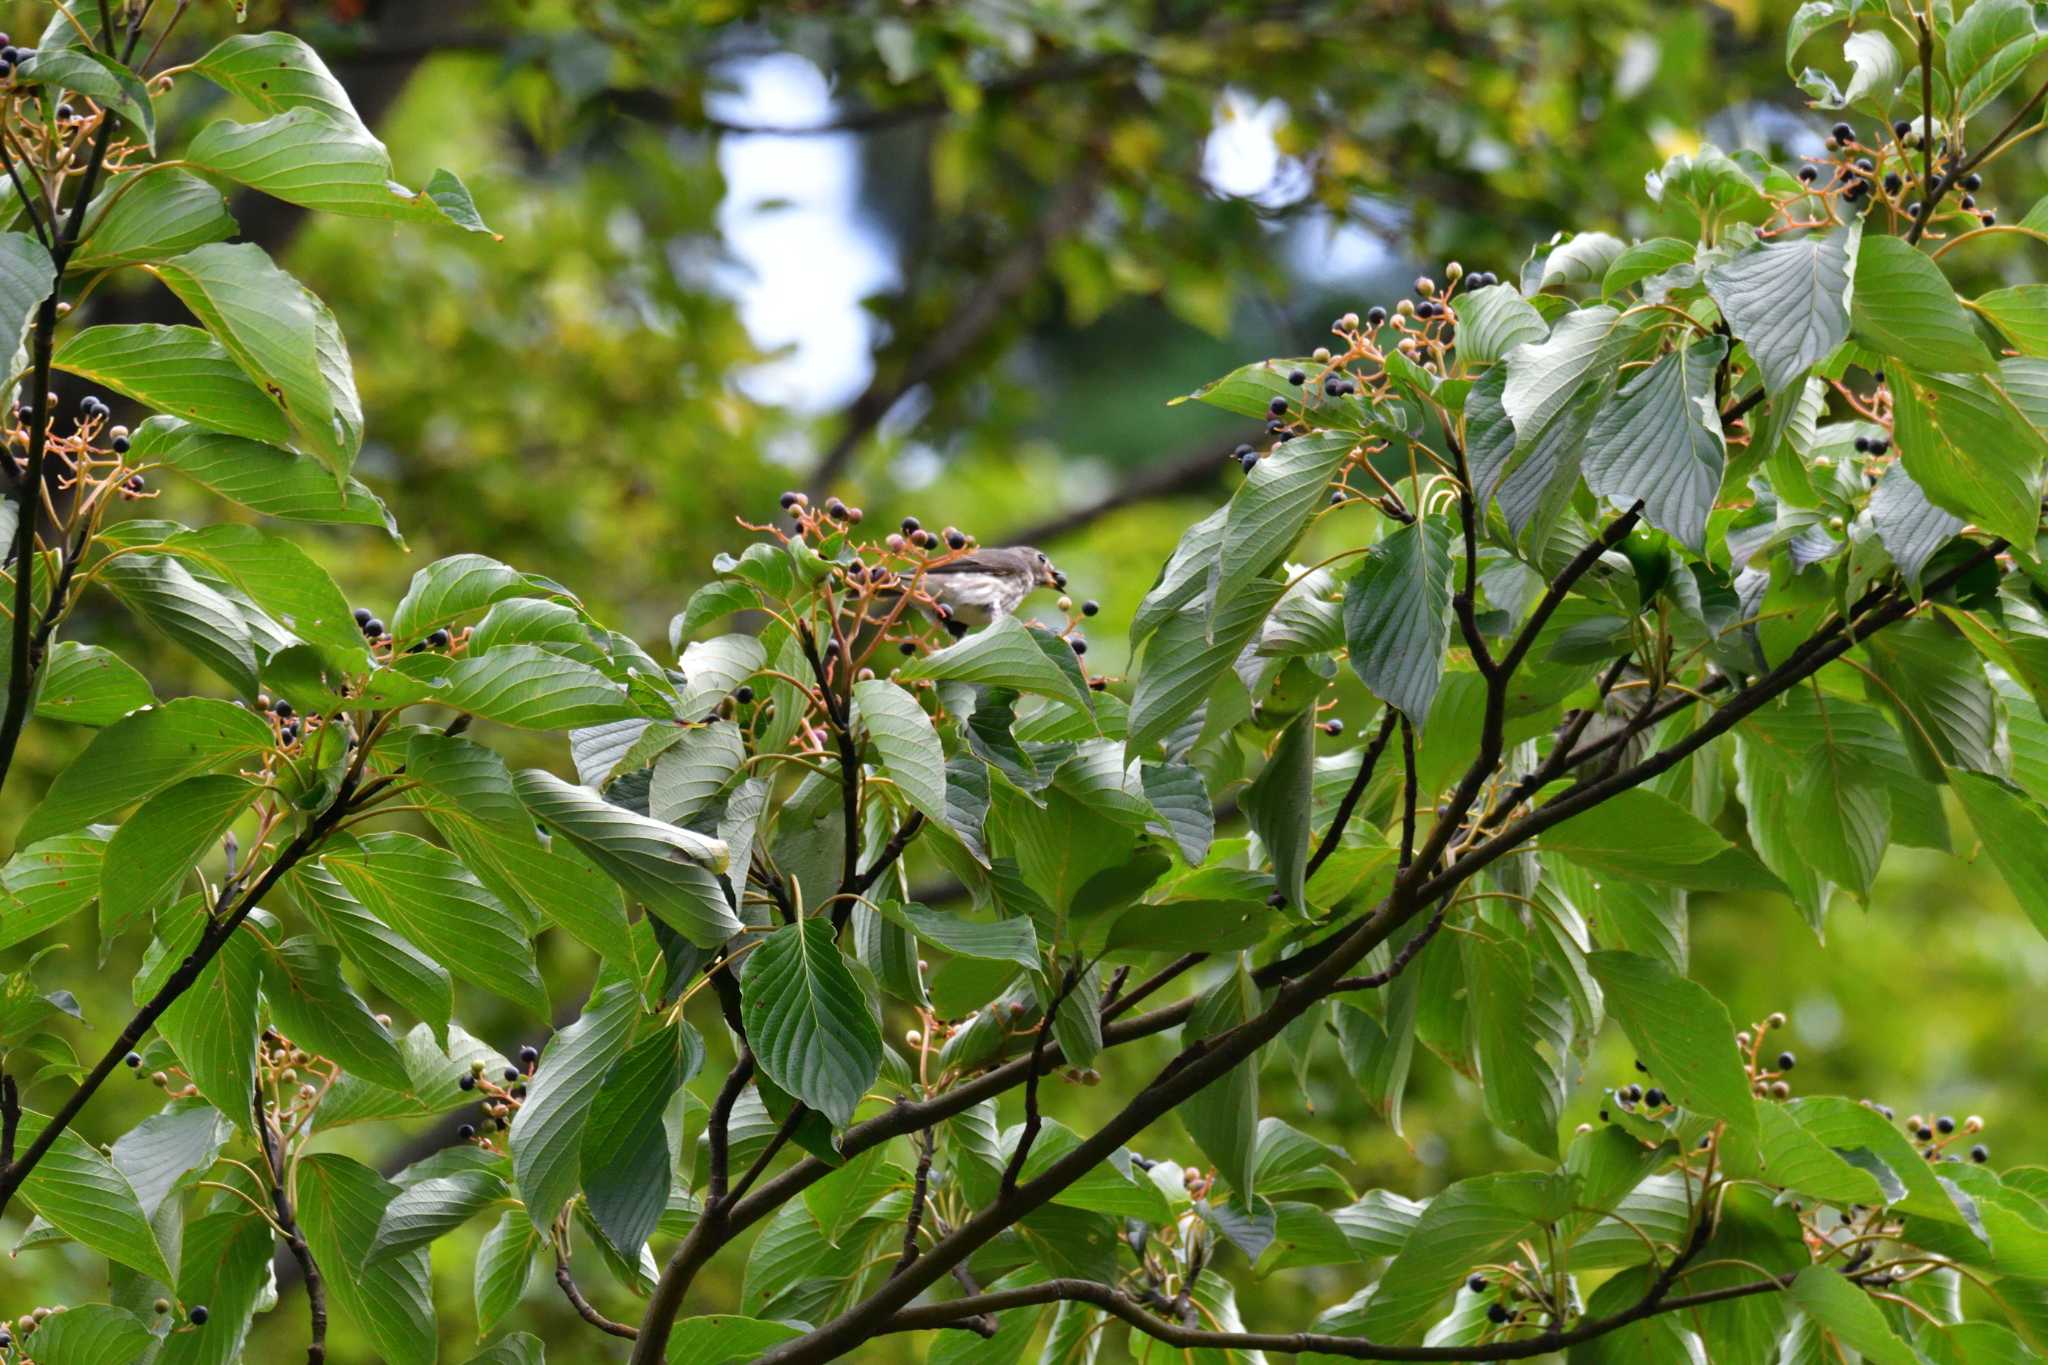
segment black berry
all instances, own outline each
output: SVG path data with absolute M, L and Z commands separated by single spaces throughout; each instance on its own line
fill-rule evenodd
M 1097 601 L 1091 599 L 1084 601 L 1081 605 L 1081 611 L 1084 616 L 1093 617 L 1099 613 L 1100 607 Z
M 273 704 L 273 712 L 281 719 L 288 719 L 294 714 L 294 709 L 288 700 L 280 698 Z
M 1901 177 L 1896 172 L 1888 172 L 1883 179 L 1883 184 L 1887 193 L 1896 194 L 1900 191 L 1903 185 Z
M 1270 414 L 1275 417 L 1283 416 L 1288 410 L 1289 402 L 1284 396 L 1276 395 L 1269 401 L 1268 409 Z
M 1831 130 L 1831 134 L 1837 142 L 1845 145 L 1852 144 L 1855 140 L 1854 128 L 1846 122 L 1837 122 Z
M 357 606 L 353 611 L 353 616 L 359 627 L 367 626 L 368 622 L 373 619 L 373 615 L 369 609 Z
M 1924 1125 L 1917 1130 L 1916 1136 L 1922 1141 L 1931 1141 L 1934 1136 L 1933 1129 Z
M 1488 1283 L 1484 1276 L 1475 1273 L 1468 1277 L 1467 1286 L 1474 1294 L 1485 1292 Z
M 383 637 L 385 633 L 385 625 L 380 619 L 373 617 L 362 626 L 364 634 L 371 639 L 378 639 Z
M 1818 174 L 1815 167 L 1809 165 L 1800 167 L 1797 173 L 1797 177 L 1801 182 L 1811 185 L 1816 179 Z
M 1287 377 L 1290 385 L 1299 386 L 1305 383 L 1307 377 L 1304 371 L 1296 369 L 1289 372 Z
M 1776 1060 L 1778 1071 L 1788 1071 L 1793 1069 L 1796 1064 L 1796 1056 L 1790 1051 L 1780 1052 Z
M 1508 1309 L 1502 1304 L 1496 1302 L 1488 1305 L 1487 1316 L 1490 1322 L 1499 1325 L 1507 1323 L 1511 1316 Z
M 1937 1119 L 1935 1125 L 1938 1132 L 1944 1135 L 1952 1134 L 1956 1127 L 1956 1122 L 1952 1117 L 1943 1115 Z
M 1974 172 L 1962 177 L 1959 183 L 1964 190 L 1974 192 L 1982 187 L 1982 179 L 1980 175 Z
M 1344 722 L 1339 718 L 1332 718 L 1322 726 L 1325 733 L 1332 737 L 1340 736 L 1344 731 Z
M 510 1082 L 518 1080 L 520 1076 L 520 1072 L 515 1068 L 509 1066 L 504 1069 L 503 1076 L 505 1081 Z
M 906 657 L 915 654 L 917 647 L 914 641 L 906 640 L 899 643 L 899 652 Z
M 1368 310 L 1366 317 L 1367 325 L 1376 328 L 1385 323 L 1387 316 L 1386 310 L 1379 306 L 1374 306 Z
M 124 1059 L 124 1063 L 133 1070 L 140 1067 L 142 1059 L 139 1053 L 130 1051 Z
M 477 1131 L 473 1125 L 465 1123 L 457 1128 L 457 1136 L 459 1140 L 466 1141 L 474 1139 Z
M 965 549 L 967 542 L 967 537 L 956 529 L 949 528 L 945 534 L 945 540 L 950 549 L 957 550 Z
M 452 644 L 452 637 L 446 629 L 435 629 L 426 639 L 426 644 L 430 647 L 436 649 L 446 649 Z
M 519 1052 L 519 1062 L 525 1066 L 532 1066 L 538 1061 L 539 1055 L 538 1049 L 529 1045 L 521 1048 Z
M 1267 904 L 1273 908 L 1283 908 L 1287 903 L 1287 899 L 1284 893 L 1276 891 L 1267 896 Z
M 734 700 L 741 705 L 750 704 L 754 699 L 754 693 L 751 687 L 743 684 L 735 689 L 732 695 Z
M 471 1074 L 465 1073 L 459 1079 L 458 1083 L 459 1089 L 466 1092 L 474 1090 L 476 1085 L 476 1078 Z
M 208 1321 L 209 1311 L 205 1305 L 195 1305 L 190 1310 L 188 1316 L 193 1326 L 202 1326 Z
M 1997 219 L 1995 212 L 1987 210 L 1979 215 L 1981 224 L 1987 228 L 1995 226 Z
M 1653 1108 L 1662 1108 L 1665 1102 L 1664 1093 L 1659 1089 L 1653 1087 L 1644 1092 L 1644 1103 Z
M 902 521 L 900 527 L 902 534 L 909 536 L 921 530 L 921 523 L 915 516 L 906 516 Z
M 1989 1160 L 1989 1150 L 1984 1144 L 1978 1144 L 1971 1147 L 1969 1154 L 1970 1160 L 1981 1165 Z
M 1902 141 L 1909 136 L 1911 129 L 1910 121 L 1902 119 L 1894 122 L 1893 127 L 1894 136 Z

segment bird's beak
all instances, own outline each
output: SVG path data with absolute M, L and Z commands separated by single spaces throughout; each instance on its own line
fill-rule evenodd
M 1060 571 L 1048 569 L 1048 573 L 1051 586 L 1063 591 L 1067 585 L 1067 577 Z

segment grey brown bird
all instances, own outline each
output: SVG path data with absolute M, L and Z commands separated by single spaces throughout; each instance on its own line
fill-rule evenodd
M 1013 612 L 1029 595 L 1040 588 L 1063 589 L 1068 581 L 1043 552 L 1028 546 L 980 549 L 929 567 L 924 573 L 924 589 L 952 612 L 948 627 L 977 628 Z

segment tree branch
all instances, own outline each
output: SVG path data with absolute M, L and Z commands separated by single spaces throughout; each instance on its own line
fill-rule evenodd
M 270 1177 L 271 1199 L 277 1225 L 300 1271 L 307 1292 L 310 1330 L 307 1365 L 323 1365 L 326 1359 L 327 1306 L 324 1279 L 297 1223 L 290 1192 L 287 1168 L 277 1127 L 266 1110 L 261 1082 L 254 1089 L 252 1113 Z
M 1305 868 L 1305 878 L 1311 878 L 1335 851 L 1362 795 L 1370 783 L 1380 758 L 1389 742 L 1401 714 L 1389 706 L 1384 708 L 1380 727 L 1363 752 L 1359 768 L 1352 782 L 1341 799 L 1323 839 L 1309 859 Z
M 1056 243 L 1083 224 L 1097 191 L 1097 161 L 1084 157 L 1084 167 L 1054 197 L 1038 217 L 1034 228 L 989 272 L 909 360 L 886 379 L 879 373 L 848 408 L 841 431 L 808 480 L 814 492 L 821 495 L 843 475 L 861 446 L 885 416 L 907 393 L 945 373 L 1009 313 L 1011 305 L 1038 281 Z
M 558 1240 L 555 1255 L 555 1268 L 554 1277 L 568 1302 L 585 1322 L 605 1334 L 628 1340 L 638 1339 L 639 1333 L 635 1327 L 612 1320 L 599 1311 L 584 1295 L 574 1277 L 571 1266 Z
M 1004 1195 L 1013 1191 L 1042 1125 L 1038 1101 L 1038 1082 L 1043 1066 L 1043 1054 L 1058 1011 L 1070 995 L 1081 974 L 1078 959 L 1067 967 L 1059 990 L 1044 1008 L 1028 1055 L 1024 1097 L 1026 1116 L 1018 1143 L 1002 1174 L 1000 1189 Z
M 1147 463 L 1106 494 L 1091 503 L 1052 515 L 1007 534 L 1004 540 L 1016 544 L 1045 545 L 1083 530 L 1105 516 L 1139 503 L 1201 491 L 1214 485 L 1225 469 L 1225 463 L 1245 438 L 1240 435 L 1208 442 L 1177 458 Z

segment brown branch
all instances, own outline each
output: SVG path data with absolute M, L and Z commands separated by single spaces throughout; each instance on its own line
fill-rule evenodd
M 1083 157 L 1084 169 L 1065 185 L 1037 218 L 1035 227 L 975 285 L 952 314 L 904 364 L 885 377 L 880 372 L 848 407 L 840 433 L 809 478 L 813 491 L 821 495 L 845 473 L 864 440 L 907 393 L 943 375 L 964 357 L 1011 309 L 1011 305 L 1039 280 L 1055 245 L 1085 222 L 1098 190 L 1096 158 Z
M 891 1275 L 900 1273 L 916 1260 L 920 1252 L 918 1236 L 925 1211 L 930 1174 L 935 1144 L 932 1130 L 928 1127 L 922 1131 L 918 1145 L 919 1155 L 916 1167 L 910 1208 L 907 1216 L 900 1257 Z
M 328 1320 L 324 1280 L 294 1215 L 284 1154 L 277 1128 L 265 1106 L 263 1088 L 260 1080 L 253 1091 L 252 1113 L 270 1177 L 271 1200 L 277 1225 L 299 1269 L 307 1292 L 310 1327 L 307 1365 L 322 1365 L 326 1358 L 325 1344 Z
M 1322 840 L 1306 864 L 1305 877 L 1312 877 L 1335 851 L 1360 799 L 1371 780 L 1396 724 L 1401 718 L 1399 712 L 1390 706 L 1384 709 L 1380 727 L 1363 752 L 1358 771 L 1340 801 L 1331 823 Z
M 1038 1082 L 1043 1066 L 1043 1054 L 1058 1011 L 1070 996 L 1081 976 L 1081 964 L 1077 959 L 1066 968 L 1060 989 L 1045 1006 L 1028 1055 L 1024 1099 L 1026 1115 L 1019 1141 L 1001 1176 L 1000 1189 L 1005 1196 L 1014 1190 L 1032 1147 L 1041 1130 L 1042 1122 L 1038 1101 Z
M 883 848 L 869 868 L 859 874 L 849 889 L 854 895 L 865 895 L 893 864 L 899 860 L 925 823 L 923 812 L 913 812 Z
M 559 1243 L 558 1239 L 555 1255 L 555 1268 L 554 1277 L 568 1302 L 585 1322 L 605 1334 L 628 1340 L 638 1339 L 639 1333 L 637 1328 L 610 1319 L 595 1307 L 583 1293 L 575 1279 L 570 1264 Z
M 715 1098 L 707 1119 L 706 1136 L 709 1160 L 709 1169 L 706 1207 L 725 1203 L 729 1170 L 729 1127 L 732 1110 L 754 1073 L 755 1061 L 750 1048 L 742 1042 L 741 1052 Z
M 1091 503 L 1054 514 L 1003 536 L 1004 541 L 1016 544 L 1045 545 L 1081 531 L 1106 516 L 1133 505 L 1205 490 L 1215 485 L 1243 436 L 1236 436 L 1205 443 L 1179 457 L 1147 463 L 1106 494 Z

